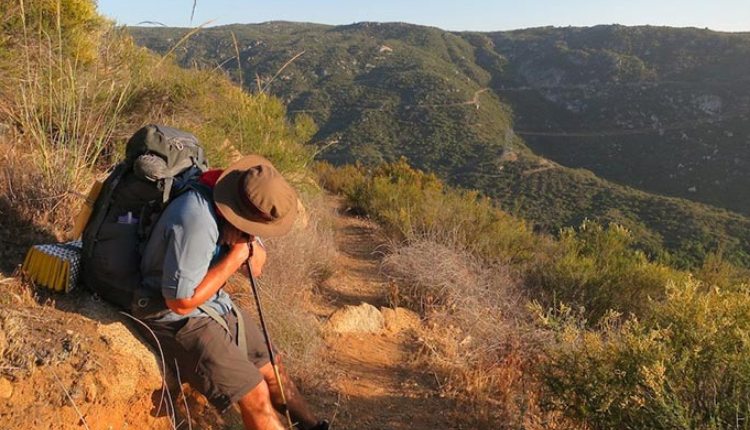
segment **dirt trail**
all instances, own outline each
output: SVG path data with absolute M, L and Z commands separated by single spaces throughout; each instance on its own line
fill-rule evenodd
M 418 368 L 414 361 L 418 351 L 417 336 L 412 330 L 398 333 L 330 335 L 326 341 L 330 351 L 329 360 L 333 370 L 331 388 L 338 397 L 333 405 L 325 406 L 335 415 L 333 425 L 334 429 L 443 429 L 454 428 L 449 417 L 454 408 L 450 400 L 439 397 L 436 379 Z M 341 201 L 332 198 L 330 204 L 339 212 L 335 219 L 336 241 L 338 252 L 337 271 L 320 289 L 326 303 L 320 313 L 329 315 L 339 308 L 348 305 L 358 305 L 364 302 L 377 307 L 387 306 L 387 282 L 378 271 L 379 257 L 378 246 L 384 242 L 377 226 L 365 220 L 345 214 L 340 206 Z

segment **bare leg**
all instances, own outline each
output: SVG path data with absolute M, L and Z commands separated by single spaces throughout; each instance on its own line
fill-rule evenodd
M 246 430 L 282 430 L 285 428 L 280 421 L 270 400 L 269 386 L 263 381 L 262 382 L 240 399 L 238 403 Z
M 294 383 L 288 376 L 278 357 L 276 359 L 278 365 L 287 402 L 287 406 L 294 423 L 298 423 L 302 429 L 307 429 L 316 425 L 318 421 Z M 282 400 L 278 384 L 275 377 L 272 364 L 268 363 L 259 369 L 265 380 L 268 386 L 273 404 L 279 410 L 281 410 Z

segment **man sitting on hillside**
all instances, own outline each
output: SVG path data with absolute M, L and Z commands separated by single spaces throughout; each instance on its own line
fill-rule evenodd
M 259 276 L 266 259 L 265 249 L 257 238 L 283 235 L 289 231 L 296 215 L 297 199 L 295 192 L 268 160 L 252 155 L 240 160 L 224 171 L 210 171 L 201 176 L 201 182 L 213 191 L 213 197 L 206 197 L 208 193 L 191 190 L 181 195 L 168 205 L 157 222 L 145 247 L 141 265 L 144 287 L 161 292 L 169 309 L 158 318 L 145 321 L 157 337 L 169 362 L 177 360 L 181 377 L 206 396 L 214 406 L 223 412 L 234 403 L 238 403 L 246 429 L 284 429 L 275 409 L 281 409 L 281 395 L 262 334 L 249 315 L 233 304 L 222 288 L 229 278 L 250 258 L 252 272 Z M 317 420 L 285 372 L 281 371 L 289 412 L 301 429 L 326 430 L 328 422 Z M 247 352 L 238 346 L 238 332 L 243 332 L 238 320 L 238 312 L 244 317 Z

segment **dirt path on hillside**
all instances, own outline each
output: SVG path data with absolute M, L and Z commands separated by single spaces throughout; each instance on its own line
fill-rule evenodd
M 390 430 L 413 429 L 441 429 L 460 428 L 451 424 L 450 416 L 455 409 L 451 401 L 440 397 L 435 377 L 419 369 L 415 361 L 418 351 L 417 335 L 413 330 L 398 333 L 362 334 L 336 334 L 328 336 L 326 341 L 330 351 L 329 358 L 332 369 L 331 388 L 337 398 L 324 407 L 333 415 L 333 429 L 375 429 Z M 368 303 L 378 308 L 389 305 L 387 283 L 378 270 L 380 256 L 379 247 L 383 242 L 377 226 L 370 222 L 344 213 L 340 200 L 331 198 L 330 204 L 338 213 L 335 219 L 336 243 L 338 249 L 337 272 L 319 289 L 326 303 L 319 313 L 330 315 L 342 306 Z

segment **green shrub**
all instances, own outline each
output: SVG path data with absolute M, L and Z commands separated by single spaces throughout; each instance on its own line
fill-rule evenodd
M 324 185 L 345 192 L 351 206 L 377 219 L 393 237 L 400 239 L 430 238 L 448 246 L 467 251 L 483 259 L 506 262 L 525 262 L 532 258 L 537 239 L 524 222 L 511 216 L 494 206 L 490 200 L 480 196 L 478 192 L 457 190 L 447 187 L 435 176 L 410 167 L 404 158 L 399 161 L 381 165 L 364 175 L 361 168 L 345 168 L 334 175 L 329 168 L 319 169 Z
M 97 58 L 97 38 L 95 34 L 105 29 L 105 21 L 97 12 L 95 2 L 88 0 L 7 0 L 0 3 L 0 46 L 25 51 L 23 56 L 17 57 L 16 61 L 29 55 L 44 55 L 44 50 L 28 51 L 29 46 L 36 48 L 45 42 L 55 44 L 55 50 L 61 55 L 86 63 L 93 61 Z
M 143 121 L 162 122 L 191 131 L 200 139 L 213 166 L 225 166 L 240 154 L 257 153 L 270 158 L 280 170 L 290 176 L 297 185 L 310 183 L 307 165 L 313 157 L 312 151 L 301 144 L 309 139 L 313 131 L 302 117 L 295 123 L 289 123 L 286 118 L 286 109 L 279 99 L 263 94 L 249 95 L 219 72 L 182 69 L 169 61 L 161 60 L 142 51 L 131 55 L 139 58 L 137 63 L 149 73 L 134 78 L 134 87 L 127 113 Z
M 671 284 L 664 300 L 653 302 L 651 316 L 642 320 L 629 319 L 621 325 L 615 324 L 612 316 L 605 318 L 597 329 L 585 328 L 563 311 L 564 318 L 546 318 L 547 327 L 555 319 L 557 339 L 540 371 L 545 387 L 544 397 L 549 407 L 556 409 L 590 429 L 750 429 L 750 293 L 746 287 L 738 287 L 732 292 L 706 288 L 696 281 L 688 280 L 680 284 Z
M 629 231 L 617 225 L 606 227 L 594 222 L 584 222 L 578 230 L 568 228 L 561 231 L 558 241 L 537 254 L 537 259 L 528 272 L 526 283 L 533 291 L 532 295 L 551 305 L 558 301 L 585 308 L 585 315 L 594 322 L 611 310 L 641 315 L 648 311 L 649 298 L 659 299 L 663 298 L 668 281 L 685 275 L 664 266 L 650 262 L 643 253 L 631 248 L 632 237 Z
M 740 285 L 750 279 L 750 270 L 741 268 L 732 264 L 725 259 L 723 252 L 719 251 L 714 253 L 709 253 L 705 259 L 701 267 L 697 269 L 694 275 L 702 282 L 709 286 L 713 286 L 725 289 L 731 289 L 738 285 Z
M 363 189 L 366 178 L 364 169 L 359 165 L 353 165 L 349 164 L 339 167 L 335 167 L 329 163 L 325 162 L 317 162 L 314 167 L 319 183 L 328 190 L 334 193 L 352 197 L 357 189 Z

